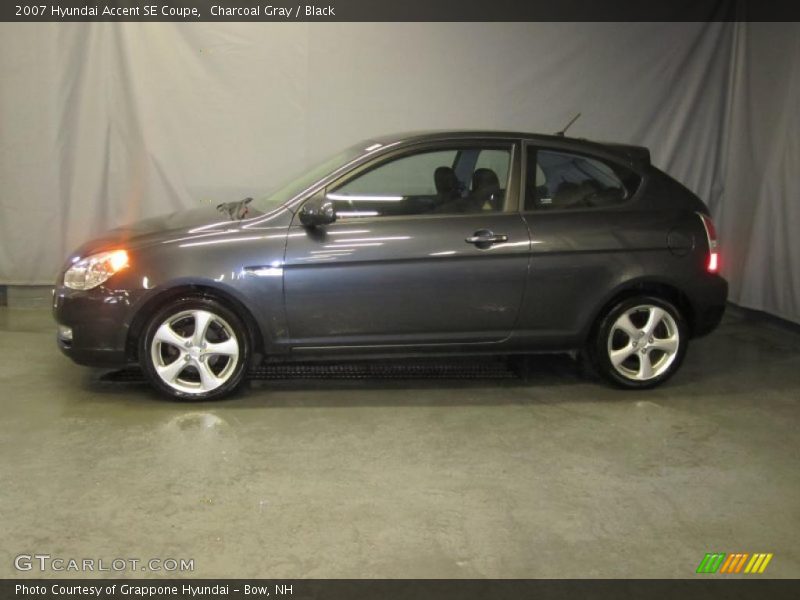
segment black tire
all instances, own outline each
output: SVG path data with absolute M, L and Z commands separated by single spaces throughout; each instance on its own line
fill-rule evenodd
M 689 337 L 686 322 L 680 310 L 671 303 L 658 297 L 642 295 L 625 299 L 614 306 L 602 317 L 589 344 L 588 353 L 594 368 L 604 378 L 616 386 L 625 389 L 646 389 L 654 387 L 669 379 L 680 367 L 688 348 Z M 653 335 L 648 335 L 645 327 L 638 327 L 644 322 L 646 327 L 652 314 L 654 320 L 660 313 L 646 307 L 664 310 L 666 316 L 656 323 Z M 630 335 L 625 331 L 631 328 L 627 325 L 621 327 L 619 321 L 627 314 L 635 335 Z M 612 351 L 617 362 L 617 367 L 612 360 Z M 653 373 L 646 371 L 648 363 Z M 672 335 L 677 333 L 677 343 Z M 673 345 L 677 347 L 672 352 Z
M 170 301 L 150 318 L 140 338 L 138 352 L 140 366 L 149 383 L 159 392 L 173 399 L 184 401 L 202 401 L 217 400 L 233 393 L 244 381 L 250 358 L 251 345 L 248 333 L 241 318 L 224 304 L 211 297 L 187 297 Z M 195 344 L 195 327 L 199 320 L 207 319 L 209 324 L 199 344 Z M 192 346 L 163 341 L 166 331 L 162 328 L 167 322 L 171 331 L 179 336 L 174 338 Z M 158 368 L 168 375 L 174 370 L 176 374 L 171 384 L 160 374 Z M 154 347 L 154 341 L 160 328 L 162 332 Z M 237 345 L 235 357 L 230 351 Z M 178 360 L 186 366 L 180 368 Z

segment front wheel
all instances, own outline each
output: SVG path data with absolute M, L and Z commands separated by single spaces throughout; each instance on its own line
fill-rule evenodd
M 640 389 L 653 387 L 663 382 L 674 374 L 680 366 L 688 346 L 688 333 L 684 318 L 676 307 L 667 301 L 655 297 L 639 296 L 622 301 L 611 309 L 602 320 L 591 343 L 591 356 L 596 370 L 607 379 L 618 386 L 633 389 Z
M 249 345 L 247 333 L 240 318 L 220 302 L 210 298 L 187 298 L 173 301 L 155 314 L 150 320 L 141 339 L 139 350 L 140 363 L 149 382 L 159 391 L 175 399 L 186 400 L 211 400 L 220 398 L 233 392 L 243 381 L 249 357 Z

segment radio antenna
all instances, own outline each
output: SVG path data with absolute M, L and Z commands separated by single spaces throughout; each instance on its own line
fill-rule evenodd
M 555 134 L 555 135 L 563 137 L 568 129 L 572 126 L 572 125 L 581 115 L 581 113 L 579 112 L 571 119 L 563 129 Z

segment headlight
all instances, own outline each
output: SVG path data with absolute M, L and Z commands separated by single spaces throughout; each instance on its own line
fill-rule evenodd
M 108 280 L 111 276 L 128 266 L 128 253 L 124 250 L 115 250 L 91 255 L 75 262 L 66 272 L 64 276 L 64 285 L 69 288 L 80 290 L 88 290 L 94 288 Z

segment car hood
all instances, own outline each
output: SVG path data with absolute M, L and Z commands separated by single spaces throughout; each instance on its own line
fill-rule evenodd
M 173 239 L 180 236 L 239 229 L 239 221 L 213 207 L 205 207 L 194 209 L 184 210 L 161 216 L 145 219 L 110 230 L 80 246 L 71 256 L 83 257 L 93 253 L 121 247 L 132 249 Z

